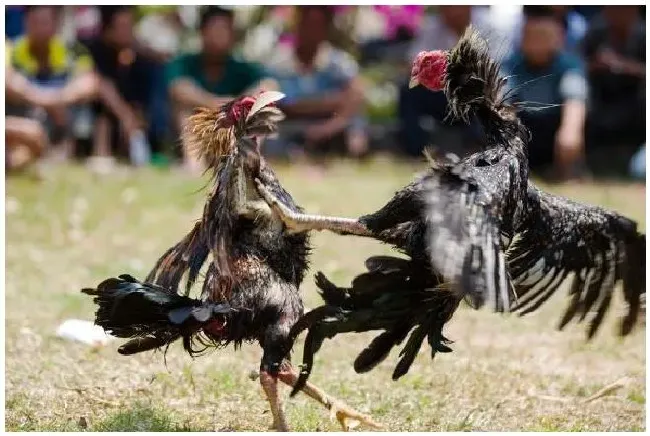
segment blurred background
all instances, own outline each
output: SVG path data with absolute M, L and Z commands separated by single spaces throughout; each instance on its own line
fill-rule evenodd
M 263 150 L 268 157 L 283 159 L 318 171 L 322 158 L 333 155 L 364 159 L 378 153 L 401 159 L 420 158 L 425 145 L 462 154 L 481 144 L 481 131 L 477 125 L 464 126 L 446 119 L 445 95 L 407 86 L 411 60 L 419 50 L 451 49 L 468 24 L 476 26 L 489 41 L 491 51 L 503 64 L 504 74 L 509 75 L 510 100 L 520 105 L 522 118 L 534 136 L 530 145 L 531 165 L 538 175 L 554 181 L 583 180 L 602 176 L 645 177 L 645 6 L 239 6 L 235 7 L 163 6 L 5 6 L 6 65 L 13 73 L 7 81 L 24 79 L 37 86 L 28 99 L 7 98 L 7 170 L 18 170 L 38 156 L 51 163 L 81 158 L 91 171 L 108 172 L 120 165 L 181 166 L 191 172 L 200 170 L 179 144 L 178 137 L 183 118 L 195 105 L 218 107 L 227 98 L 260 88 L 277 88 L 288 96 L 282 105 L 287 115 L 278 136 L 267 140 Z

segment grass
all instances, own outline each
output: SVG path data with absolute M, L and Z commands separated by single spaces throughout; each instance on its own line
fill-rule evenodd
M 99 351 L 55 337 L 56 327 L 67 318 L 93 319 L 93 303 L 78 290 L 125 271 L 142 278 L 160 254 L 186 232 L 201 212 L 204 194 L 198 191 L 205 182 L 173 171 L 143 170 L 98 179 L 79 167 L 54 168 L 51 179 L 39 183 L 24 177 L 6 179 L 6 429 L 50 431 L 262 431 L 270 425 L 270 414 L 258 383 L 250 381 L 247 374 L 259 366 L 260 349 L 253 344 L 235 353 L 231 348 L 191 360 L 177 343 L 168 352 L 166 366 L 161 355 L 151 353 L 127 358 L 116 354 L 116 341 Z M 521 319 L 462 309 L 448 326 L 446 335 L 456 341 L 453 353 L 438 355 L 433 363 L 424 351 L 416 360 L 410 373 L 397 383 L 389 379 L 397 357 L 393 354 L 370 374 L 355 375 L 351 363 L 372 336 L 365 334 L 349 335 L 326 342 L 317 358 L 312 381 L 362 411 L 370 413 L 390 431 L 530 430 L 545 431 L 643 431 L 645 427 L 645 328 L 639 328 L 624 341 L 614 336 L 617 310 L 623 308 L 620 297 L 598 336 L 590 344 L 584 341 L 585 325 L 569 326 L 563 333 L 555 330 L 565 303 L 565 295 L 558 295 L 536 314 Z M 377 161 L 366 164 L 339 163 L 332 166 L 326 179 L 309 184 L 300 168 L 277 167 L 282 183 L 308 211 L 353 216 L 378 208 L 400 186 L 410 180 L 418 166 Z M 362 268 L 365 256 L 389 251 L 376 242 L 322 233 L 313 236 L 312 273 L 320 269 L 338 283 L 345 283 Z M 580 200 L 608 206 L 645 223 L 645 189 L 637 185 L 598 184 L 548 188 Z M 300 396 L 285 403 L 292 429 L 306 431 L 339 429 L 320 406 Z M 580 402 L 605 386 L 625 376 L 628 380 L 620 390 L 592 402 Z M 302 289 L 308 307 L 319 302 L 310 273 Z M 301 360 L 301 342 L 294 359 Z

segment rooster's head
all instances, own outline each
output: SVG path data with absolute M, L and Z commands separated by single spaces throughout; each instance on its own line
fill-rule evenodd
M 231 155 L 237 151 L 236 142 L 246 137 L 258 139 L 275 131 L 277 124 L 283 117 L 282 112 L 275 106 L 276 102 L 284 97 L 282 93 L 271 91 L 262 92 L 255 97 L 245 96 L 232 100 L 217 110 L 202 108 L 196 109 L 193 115 L 188 118 L 183 133 L 183 141 L 186 147 L 200 159 L 204 160 L 208 167 L 215 168 L 222 157 Z
M 433 91 L 439 91 L 444 89 L 445 77 L 447 72 L 448 58 L 448 53 L 439 49 L 434 51 L 423 51 L 419 53 L 413 63 L 409 85 L 410 88 L 421 85 Z

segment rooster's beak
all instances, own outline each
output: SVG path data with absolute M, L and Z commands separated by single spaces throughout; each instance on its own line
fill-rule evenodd
M 410 78 L 409 85 L 409 89 L 411 89 L 419 85 L 418 77 L 414 76 Z

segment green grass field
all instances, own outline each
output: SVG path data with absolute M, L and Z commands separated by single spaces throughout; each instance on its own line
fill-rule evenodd
M 178 172 L 150 170 L 120 173 L 99 179 L 80 167 L 59 167 L 42 183 L 23 177 L 6 179 L 6 430 L 11 431 L 31 430 L 158 431 L 266 430 L 272 420 L 258 383 L 249 380 L 248 374 L 259 367 L 260 350 L 257 345 L 246 346 L 240 351 L 222 350 L 191 360 L 177 343 L 169 349 L 165 366 L 162 354 L 148 353 L 128 358 L 117 354 L 118 340 L 99 350 L 55 337 L 56 328 L 65 318 L 93 319 L 92 299 L 80 293 L 80 287 L 97 285 L 101 279 L 126 272 L 142 279 L 159 255 L 188 231 L 202 210 L 205 182 Z M 482 311 L 460 310 L 445 332 L 454 341 L 454 353 L 439 355 L 432 362 L 426 350 L 419 355 L 409 374 L 396 383 L 389 378 L 396 361 L 396 352 L 370 374 L 355 375 L 352 360 L 373 335 L 349 335 L 326 342 L 318 356 L 311 380 L 348 404 L 370 414 L 390 431 L 526 430 L 573 431 L 645 431 L 645 326 L 640 326 L 625 341 L 614 336 L 617 315 L 624 307 L 620 296 L 597 337 L 590 344 L 584 342 L 585 325 L 571 325 L 562 333 L 555 329 L 564 308 L 566 295 L 561 293 L 536 314 L 523 318 L 500 316 Z M 377 161 L 361 165 L 341 162 L 332 166 L 323 181 L 307 182 L 300 168 L 276 167 L 283 184 L 308 211 L 353 216 L 376 209 L 413 176 L 418 166 Z M 319 303 L 312 277 L 320 269 L 338 283 L 345 284 L 360 270 L 367 255 L 389 252 L 388 248 L 372 241 L 321 233 L 313 236 L 312 269 L 301 290 L 309 308 Z M 645 228 L 645 189 L 639 185 L 593 184 L 548 188 L 583 201 L 608 206 L 640 221 Z M 301 396 L 288 400 L 288 389 L 283 389 L 291 429 L 305 431 L 338 430 L 338 426 L 319 405 Z M 622 379 L 621 387 L 598 399 L 586 401 L 604 387 Z M 293 358 L 298 363 L 302 357 L 301 341 Z

